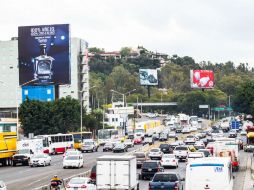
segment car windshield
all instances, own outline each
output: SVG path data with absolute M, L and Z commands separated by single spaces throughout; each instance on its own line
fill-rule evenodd
M 103 146 L 112 146 L 112 143 L 107 143 Z
M 135 158 L 145 158 L 145 154 L 143 153 L 136 153 L 133 155 L 137 157 Z
M 130 139 L 126 139 L 125 142 L 132 142 L 132 140 Z
M 194 138 L 194 136 L 188 136 L 185 138 Z
M 178 181 L 178 179 L 176 175 L 174 174 L 167 174 L 159 173 L 161 174 L 156 174 L 153 179 L 153 182 L 173 182 Z
M 158 166 L 157 162 L 144 162 L 143 164 L 143 168 L 154 168 Z
M 198 150 L 198 152 L 203 152 L 206 157 L 208 157 L 210 154 L 210 152 L 206 150 Z
M 123 148 L 125 146 L 122 144 L 117 144 L 116 143 L 115 148 Z
M 65 153 L 67 154 L 65 155 L 76 155 L 80 153 L 77 151 L 69 151 Z
M 45 158 L 46 156 L 41 154 L 39 155 L 35 155 L 34 158 Z
M 18 154 L 30 154 L 30 149 L 21 149 L 23 150 L 18 150 Z
M 188 158 L 199 158 L 203 157 L 202 153 L 189 153 Z
M 84 178 L 72 178 L 69 183 L 72 184 L 83 184 L 87 183 L 88 179 Z
M 175 150 L 188 150 L 188 148 L 186 147 L 176 147 Z
M 161 150 L 157 149 L 151 149 L 150 152 L 159 152 Z
M 78 160 L 80 158 L 77 156 L 69 156 L 64 159 L 66 160 Z

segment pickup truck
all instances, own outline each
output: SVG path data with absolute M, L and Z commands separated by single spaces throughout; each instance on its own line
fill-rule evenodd
M 157 189 L 164 190 L 173 190 L 177 189 L 179 190 L 183 190 L 183 185 L 182 181 L 184 181 L 184 179 L 181 179 L 179 175 L 174 173 L 164 172 L 159 172 L 155 174 L 152 180 L 152 181 L 149 182 L 149 190 L 159 190 Z
M 185 161 L 187 157 L 189 152 L 191 152 L 189 148 L 190 147 L 184 146 L 176 146 L 173 152 L 173 154 L 175 154 L 178 159 L 181 160 L 185 159 Z

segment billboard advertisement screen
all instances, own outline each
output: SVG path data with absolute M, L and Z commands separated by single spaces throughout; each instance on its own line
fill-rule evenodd
M 190 70 L 190 76 L 191 88 L 205 89 L 208 88 L 214 88 L 214 72 L 210 70 Z
M 155 69 L 139 69 L 140 83 L 142 85 L 158 85 L 158 81 L 157 70 Z
M 23 26 L 18 28 L 18 43 L 19 65 L 19 84 L 23 85 L 27 83 L 30 85 L 35 84 L 39 85 L 50 84 L 70 84 L 70 47 L 69 24 L 60 24 L 58 25 L 51 25 L 29 26 Z

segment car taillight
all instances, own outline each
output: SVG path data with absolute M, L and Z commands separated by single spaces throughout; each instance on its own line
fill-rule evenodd
M 86 185 L 82 185 L 81 188 L 87 188 L 87 186 Z
M 176 162 L 176 160 L 173 160 L 173 162 Z
M 174 187 L 174 190 L 179 190 L 178 183 L 176 183 Z

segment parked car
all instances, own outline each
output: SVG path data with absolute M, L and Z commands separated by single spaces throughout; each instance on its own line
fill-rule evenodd
M 112 151 L 114 146 L 113 147 L 113 143 L 109 142 L 105 143 L 105 145 L 103 147 L 103 152 L 110 151 Z
M 36 154 L 38 155 L 34 155 L 30 160 L 30 165 L 31 167 L 38 166 L 44 166 L 44 167 L 51 164 L 51 157 L 47 154 Z
M 83 155 L 82 154 L 80 155 L 74 155 L 66 156 L 63 160 L 63 166 L 64 170 L 66 168 L 79 168 L 83 167 L 84 163 Z
M 154 134 L 152 136 L 154 140 L 159 140 L 159 133 L 154 132 Z
M 124 142 L 125 145 L 129 148 L 135 147 L 134 146 L 134 141 L 131 139 L 126 139 Z
M 177 168 L 178 166 L 178 160 L 174 154 L 165 154 L 162 156 L 161 163 L 164 168 L 169 167 L 173 167 Z
M 173 149 L 177 146 L 184 145 L 184 142 L 182 141 L 174 141 L 176 142 L 172 142 L 170 145 Z
M 81 151 L 84 152 L 95 152 L 96 151 L 97 153 L 98 149 L 98 146 L 96 142 L 92 140 L 86 140 L 88 141 L 84 141 L 82 146 L 81 147 Z
M 144 180 L 145 179 L 149 179 L 153 177 L 155 173 L 159 172 L 163 172 L 164 170 L 164 169 L 159 161 L 146 161 L 142 164 L 140 178 Z
M 190 127 L 184 127 L 181 132 L 184 134 L 186 133 L 190 133 L 191 131 L 190 132 Z
M 159 149 L 161 148 L 152 148 L 149 152 L 148 156 L 149 156 L 151 160 L 153 159 L 157 159 L 161 160 L 161 158 L 163 154 L 163 152 Z
M 145 160 L 149 160 L 148 159 L 147 153 L 143 152 L 134 152 L 136 153 L 132 153 L 134 154 L 132 155 L 136 157 L 137 167 L 138 168 L 140 168 L 142 166 L 143 162 L 147 161 Z
M 160 147 L 160 149 L 164 154 L 167 153 L 173 153 L 173 149 L 171 145 L 170 147 L 170 145 L 165 143 L 166 144 L 160 144 L 159 149 Z
M 119 152 L 127 152 L 128 151 L 128 147 L 123 143 L 119 143 L 115 145 L 113 149 L 113 151 L 114 153 Z
M 66 190 L 86 189 L 87 190 L 96 190 L 96 186 L 93 181 L 89 178 L 85 177 L 75 177 L 71 179 L 70 180 L 67 185 L 66 188 Z
M 5 181 L 0 180 L 0 190 L 7 190 L 7 188 L 4 182 Z
M 181 179 L 179 175 L 175 173 L 163 172 L 159 172 L 155 174 L 153 178 L 149 183 L 149 190 L 160 190 L 158 189 L 165 190 L 183 190 L 183 185 L 182 181 L 186 180 L 183 178 Z

